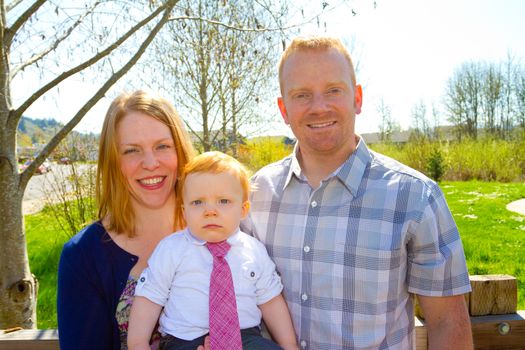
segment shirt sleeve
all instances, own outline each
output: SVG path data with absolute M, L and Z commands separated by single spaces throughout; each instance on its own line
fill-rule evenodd
M 60 348 L 64 350 L 83 350 L 96 349 L 107 350 L 120 348 L 118 336 L 113 333 L 116 326 L 115 316 L 111 317 L 109 304 L 100 285 L 89 272 L 89 268 L 80 248 L 67 242 L 61 254 L 58 271 L 57 306 L 57 314 Z
M 135 295 L 142 296 L 159 305 L 164 306 L 168 299 L 172 282 L 178 266 L 178 261 L 180 261 L 179 249 L 175 249 L 176 242 L 183 243 L 179 240 L 172 240 L 173 236 L 168 236 L 158 244 L 148 261 L 148 265 L 139 277 L 135 291 Z
M 280 294 L 283 288 L 280 276 L 278 274 L 274 263 L 269 256 L 263 244 L 259 241 L 255 241 L 258 260 L 258 262 L 261 267 L 261 273 L 259 278 L 256 283 L 256 289 L 257 305 L 264 304 Z
M 407 279 L 409 292 L 427 296 L 447 296 L 463 294 L 471 290 L 464 252 L 458 230 L 441 190 L 436 184 L 421 205 L 424 207 L 421 220 L 410 225 L 411 237 L 408 248 L 408 272 Z

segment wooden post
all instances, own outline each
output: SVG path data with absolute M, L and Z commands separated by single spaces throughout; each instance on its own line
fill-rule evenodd
M 472 316 L 495 315 L 508 314 L 515 313 L 517 308 L 517 281 L 515 277 L 508 275 L 472 275 L 470 279 L 472 290 L 470 294 L 469 313 Z

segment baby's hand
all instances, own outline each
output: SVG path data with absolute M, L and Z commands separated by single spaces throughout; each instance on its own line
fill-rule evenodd
M 285 350 L 299 350 L 299 348 L 297 344 L 290 344 L 288 345 L 281 345 L 281 347 Z
M 204 346 L 202 346 L 202 345 L 197 348 L 197 350 L 209 350 L 211 349 L 210 345 L 210 341 L 209 336 L 207 336 L 205 337 Z M 298 348 L 296 349 L 298 350 Z

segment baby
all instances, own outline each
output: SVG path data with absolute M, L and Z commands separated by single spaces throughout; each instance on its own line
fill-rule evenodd
M 283 287 L 275 268 L 262 243 L 239 230 L 239 223 L 248 213 L 250 205 L 248 199 L 250 189 L 248 172 L 236 159 L 219 152 L 207 152 L 196 157 L 186 165 L 183 172 L 178 200 L 182 200 L 184 217 L 187 223 L 187 228 L 165 238 L 158 244 L 138 282 L 129 322 L 128 344 L 129 350 L 150 349 L 148 343 L 158 318 L 160 331 L 162 335 L 160 347 L 167 350 L 197 349 L 209 333 L 211 350 L 240 349 L 298 349 L 292 323 L 287 306 L 281 293 Z M 228 282 L 217 282 L 212 273 L 220 270 L 221 277 L 232 275 L 225 280 L 234 282 L 231 295 L 233 314 L 232 321 L 226 320 L 230 311 L 215 311 L 224 308 L 228 301 L 215 301 L 226 293 Z M 260 329 L 261 315 L 273 337 L 280 346 L 261 336 Z M 217 247 L 223 247 L 224 258 L 212 256 Z

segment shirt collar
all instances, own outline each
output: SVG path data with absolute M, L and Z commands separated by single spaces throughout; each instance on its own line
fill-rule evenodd
M 188 241 L 193 244 L 198 245 L 205 245 L 206 241 L 198 238 L 192 234 L 188 226 L 182 233 L 183 233 Z M 227 238 L 227 242 L 232 246 L 238 245 L 238 244 L 240 240 L 240 230 L 238 227 L 235 232 Z
M 330 175 L 326 179 L 336 176 L 355 197 L 363 177 L 366 169 L 372 158 L 371 154 L 363 138 L 357 135 L 358 141 L 356 149 L 344 163 Z M 286 188 L 294 175 L 300 182 L 308 182 L 300 166 L 297 155 L 299 148 L 298 143 L 296 143 L 291 158 L 290 166 L 284 186 Z

